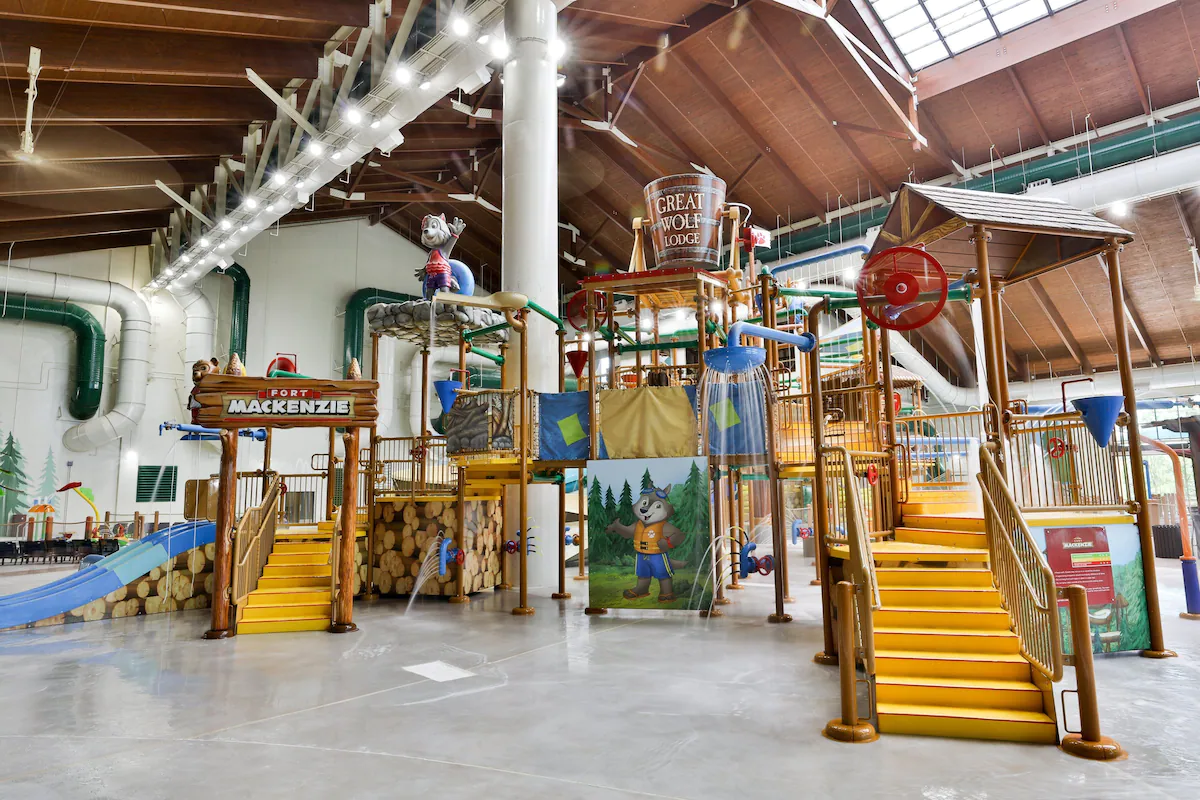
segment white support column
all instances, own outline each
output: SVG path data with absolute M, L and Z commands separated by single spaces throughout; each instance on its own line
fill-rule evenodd
M 556 6 L 551 0 L 509 0 L 505 8 L 505 31 L 510 53 L 504 66 L 503 119 L 503 190 L 502 289 L 525 294 L 547 309 L 557 310 L 558 212 L 558 150 L 556 64 L 550 45 L 556 37 Z M 529 513 L 538 553 L 529 560 L 529 586 L 547 586 L 553 581 L 558 565 L 555 559 L 558 493 L 553 486 L 531 486 L 529 490 Z M 529 373 L 531 387 L 538 391 L 557 391 L 556 348 L 543 344 L 552 340 L 554 330 L 548 321 L 534 313 L 527 319 L 531 338 Z M 512 381 L 519 380 L 519 364 L 506 371 Z M 507 356 L 516 362 L 521 348 L 509 347 Z M 515 512 L 518 504 L 509 501 L 508 510 Z M 516 524 L 509 524 L 510 535 L 517 532 Z

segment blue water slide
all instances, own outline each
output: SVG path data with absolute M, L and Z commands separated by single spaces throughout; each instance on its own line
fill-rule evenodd
M 177 524 L 128 545 L 90 566 L 61 579 L 28 591 L 0 597 L 0 629 L 25 625 L 64 613 L 98 599 L 147 574 L 153 569 L 180 554 L 215 541 L 215 524 L 207 520 Z

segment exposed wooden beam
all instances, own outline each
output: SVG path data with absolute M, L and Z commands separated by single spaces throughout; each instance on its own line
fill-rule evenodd
M 1161 7 L 1172 4 L 1176 0 L 1138 0 L 1114 5 L 1110 0 L 1084 0 L 1062 9 L 1032 25 L 1025 25 L 986 43 L 920 70 L 919 95 L 923 102 L 930 98 L 1122 23 Z
M 749 172 L 762 158 L 762 153 L 757 153 L 750 162 L 736 177 L 733 181 L 729 182 L 726 192 L 730 197 L 745 178 Z
M 1079 364 L 1085 374 L 1090 374 L 1095 371 L 1086 353 L 1077 341 L 1048 293 L 1038 278 L 1033 278 L 1027 282 L 1037 303 L 1044 313 L 1073 359 Z
M 73 6 L 53 5 L 43 2 L 29 10 L 0 7 L 0 20 L 19 20 L 59 24 L 71 23 L 130 30 L 192 34 L 213 34 L 230 37 L 312 42 L 324 45 L 328 40 L 329 27 L 327 23 L 290 23 L 277 27 L 269 32 L 230 29 L 229 18 L 212 15 L 205 16 L 173 13 L 166 15 L 156 14 L 153 9 L 131 14 L 128 9 L 113 5 L 107 11 L 86 6 Z
M 860 19 L 895 71 L 902 76 L 911 81 L 912 76 L 907 62 L 878 18 L 868 0 L 850 0 Z
M 1159 366 L 1163 363 L 1143 318 L 1127 287 L 1123 281 L 1122 287 L 1126 317 L 1143 349 L 1146 353 L 1153 366 Z M 1108 268 L 1102 255 L 1095 258 L 1106 281 L 1108 280 Z
M 638 82 L 644 73 L 645 63 L 638 65 L 628 87 L 624 93 L 618 106 L 611 119 L 611 126 L 617 126 L 619 118 L 635 91 Z
M 350 183 L 345 190 L 348 197 L 358 191 L 359 186 L 370 167 L 372 153 L 368 153 L 359 167 L 352 177 Z M 343 203 L 343 209 L 349 209 L 352 205 L 348 198 Z
M 254 120 L 274 119 L 275 111 L 272 102 L 254 88 L 174 86 L 168 87 L 139 84 L 72 84 L 64 89 L 62 82 L 39 82 L 39 95 L 44 98 L 58 98 L 58 102 L 35 103 L 34 122 L 38 125 L 60 125 L 78 126 L 90 123 L 110 125 L 182 123 L 208 125 L 248 124 Z M 23 123 L 25 109 L 10 103 L 0 103 L 0 124 Z M 27 80 L 23 84 L 17 81 L 0 82 L 0 97 L 7 93 L 20 98 L 27 85 Z
M 1018 76 L 1014 68 L 1008 67 L 1006 71 L 1014 88 L 1031 118 L 1043 144 L 1049 145 L 1052 141 L 1041 118 Z
M 659 31 L 670 28 L 689 28 L 688 20 L 672 20 L 648 18 L 613 11 L 577 6 L 572 5 L 565 8 L 560 12 L 560 17 L 570 20 L 580 17 L 590 17 L 604 20 L 615 24 L 649 29 Z
M 114 214 L 4 223 L 0 223 L 0 243 L 52 240 L 102 234 L 129 233 L 155 230 L 169 224 L 171 215 L 169 210 L 136 212 L 127 214 Z M 0 255 L 8 256 L 5 249 Z
M 657 163 L 639 148 L 628 147 L 609 132 L 600 132 L 601 135 L 589 137 L 590 141 L 605 155 L 642 186 L 671 172 Z
M 649 103 L 640 103 L 634 107 L 642 117 L 647 121 L 677 149 L 684 159 L 699 166 L 705 166 L 705 162 L 682 138 L 677 132 L 676 127 L 668 124 L 654 111 Z M 646 80 L 646 84 L 662 94 L 664 94 L 649 76 Z
M 869 135 L 874 135 L 896 140 L 909 142 L 913 141 L 912 136 L 908 133 L 904 131 L 883 129 L 877 127 L 858 124 L 841 120 L 833 120 L 832 123 L 838 130 L 843 129 Z
M 13 164 L 0 165 L 0 197 L 31 196 L 52 194 L 93 192 L 154 187 L 157 178 L 171 185 L 186 185 L 207 183 L 213 179 L 213 160 L 206 158 L 163 161 L 141 161 L 125 162 L 107 161 L 76 165 L 63 169 L 47 169 L 43 165 Z
M 775 35 L 764 22 L 756 11 L 751 10 L 749 17 L 752 28 L 765 46 L 775 63 L 792 84 L 807 100 L 820 117 L 831 126 L 852 158 L 865 173 L 870 184 L 876 192 L 890 201 L 892 193 L 886 180 L 871 163 L 865 154 L 844 127 L 837 124 L 836 116 L 820 97 L 816 89 L 795 64 Z
M 369 24 L 369 3 L 358 0 L 254 0 L 250 2 L 243 0 L 148 0 L 91 0 L 98 4 L 136 6 L 171 11 L 185 11 L 198 14 L 247 17 L 285 22 L 306 22 L 362 28 Z
M 1114 29 L 1122 50 L 1123 56 L 1129 71 L 1143 109 L 1143 113 L 1147 115 L 1151 114 L 1151 108 L 1145 85 L 1141 77 L 1135 60 L 1132 53 L 1122 24 L 1117 24 Z
M 746 118 L 688 53 L 678 49 L 674 54 L 678 60 L 711 99 L 735 122 L 746 137 L 752 141 L 757 149 L 791 186 L 808 206 L 806 210 L 824 220 L 826 216 L 822 202 L 800 179 L 778 153 Z
M 222 156 L 236 156 L 241 149 L 241 142 L 246 130 L 244 126 L 209 126 L 201 127 L 153 125 L 118 127 L 95 125 L 63 126 L 48 126 L 37 134 L 36 153 L 42 163 L 69 162 L 155 160 L 205 156 L 213 161 Z M 17 163 L 8 153 L 18 148 L 15 128 L 0 129 L 0 164 Z
M 385 191 L 368 191 L 363 193 L 364 197 L 360 200 L 355 202 L 370 204 L 389 203 L 417 203 L 474 204 L 474 200 L 463 200 L 452 198 L 448 192 L 407 192 Z
M 371 226 L 384 222 L 402 212 L 409 207 L 410 204 L 406 203 L 402 204 L 399 204 L 377 217 L 372 217 L 370 224 Z
M 48 79 L 60 77 L 68 72 L 74 77 L 79 73 L 137 76 L 158 75 L 240 79 L 248 66 L 263 77 L 286 80 L 317 77 L 317 60 L 322 56 L 322 47 L 316 43 L 226 37 L 204 34 L 151 33 L 90 26 L 11 20 L 0 26 L 0 66 L 13 78 L 26 70 L 29 45 L 41 46 L 43 75 Z
M 34 258 L 71 253 L 150 245 L 152 230 L 100 234 L 42 241 L 19 242 L 11 248 L 11 258 L 16 259 Z M 10 253 L 9 248 L 5 246 L 4 255 L 7 260 Z
M 24 220 L 41 220 L 101 214 L 120 214 L 142 211 L 169 211 L 173 205 L 170 199 L 157 188 L 90 193 L 70 193 L 58 195 L 46 195 L 37 205 L 10 199 L 0 199 L 0 222 Z M 172 187 L 178 191 L 185 191 L 182 184 Z

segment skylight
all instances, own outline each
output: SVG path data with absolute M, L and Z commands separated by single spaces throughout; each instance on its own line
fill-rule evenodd
M 1080 0 L 870 0 L 871 5 L 911 68 L 915 71 L 947 58 L 1074 4 Z

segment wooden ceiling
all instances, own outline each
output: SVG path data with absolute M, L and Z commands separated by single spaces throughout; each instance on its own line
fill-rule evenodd
M 930 146 L 916 149 L 892 105 L 906 106 L 907 94 L 886 77 L 883 96 L 827 25 L 769 0 L 689 0 L 579 0 L 560 14 L 560 28 L 570 45 L 560 97 L 560 214 L 563 249 L 585 263 L 561 262 L 564 290 L 585 274 L 626 267 L 632 240 L 628 221 L 641 212 L 641 187 L 655 177 L 705 165 L 728 182 L 731 199 L 751 205 L 754 221 L 772 229 L 894 192 L 900 184 L 954 174 L 953 160 L 967 168 L 1197 96 L 1200 0 L 1182 0 L 922 101 L 917 121 Z M 244 77 L 248 65 L 279 90 L 313 79 L 331 38 L 349 55 L 358 31 L 371 23 L 371 2 L 360 0 L 0 0 L 0 58 L 9 101 L 0 96 L 0 243 L 13 243 L 13 257 L 146 243 L 170 218 L 174 204 L 153 185 L 158 178 L 186 197 L 198 185 L 210 193 L 216 167 L 243 158 L 250 126 L 275 120 L 277 110 Z M 349 201 L 322 190 L 309 210 L 294 211 L 285 223 L 366 216 L 416 241 L 421 215 L 436 211 L 462 217 L 469 226 L 457 250 L 478 272 L 482 286 L 499 288 L 501 217 L 478 203 L 450 200 L 448 194 L 475 192 L 494 206 L 502 206 L 500 124 L 454 111 L 448 98 L 403 130 L 407 141 L 387 158 L 377 152 L 328 188 L 363 198 Z M 1155 361 L 1180 361 L 1200 329 L 1191 299 L 1191 260 L 1183 226 L 1200 227 L 1200 202 L 1167 199 L 1139 205 L 1123 223 L 1140 237 L 1124 253 L 1131 295 Z M 1005 297 L 1009 344 L 1034 376 L 1111 366 L 1111 313 L 1100 264 L 1089 261 L 1043 280 L 1054 311 L 1018 286 Z M 35 116 L 38 165 L 13 159 L 24 114 L 28 46 L 42 47 L 43 65 Z M 888 49 L 875 42 L 863 0 L 840 0 L 832 15 L 886 61 Z M 409 0 L 422 8 L 407 46 L 418 46 L 447 20 L 450 2 Z M 501 109 L 501 86 L 494 80 L 462 101 L 473 109 Z M 639 148 L 583 124 L 610 114 Z M 386 40 L 399 30 L 407 3 L 393 0 Z M 611 70 L 612 92 L 604 92 L 604 69 Z

